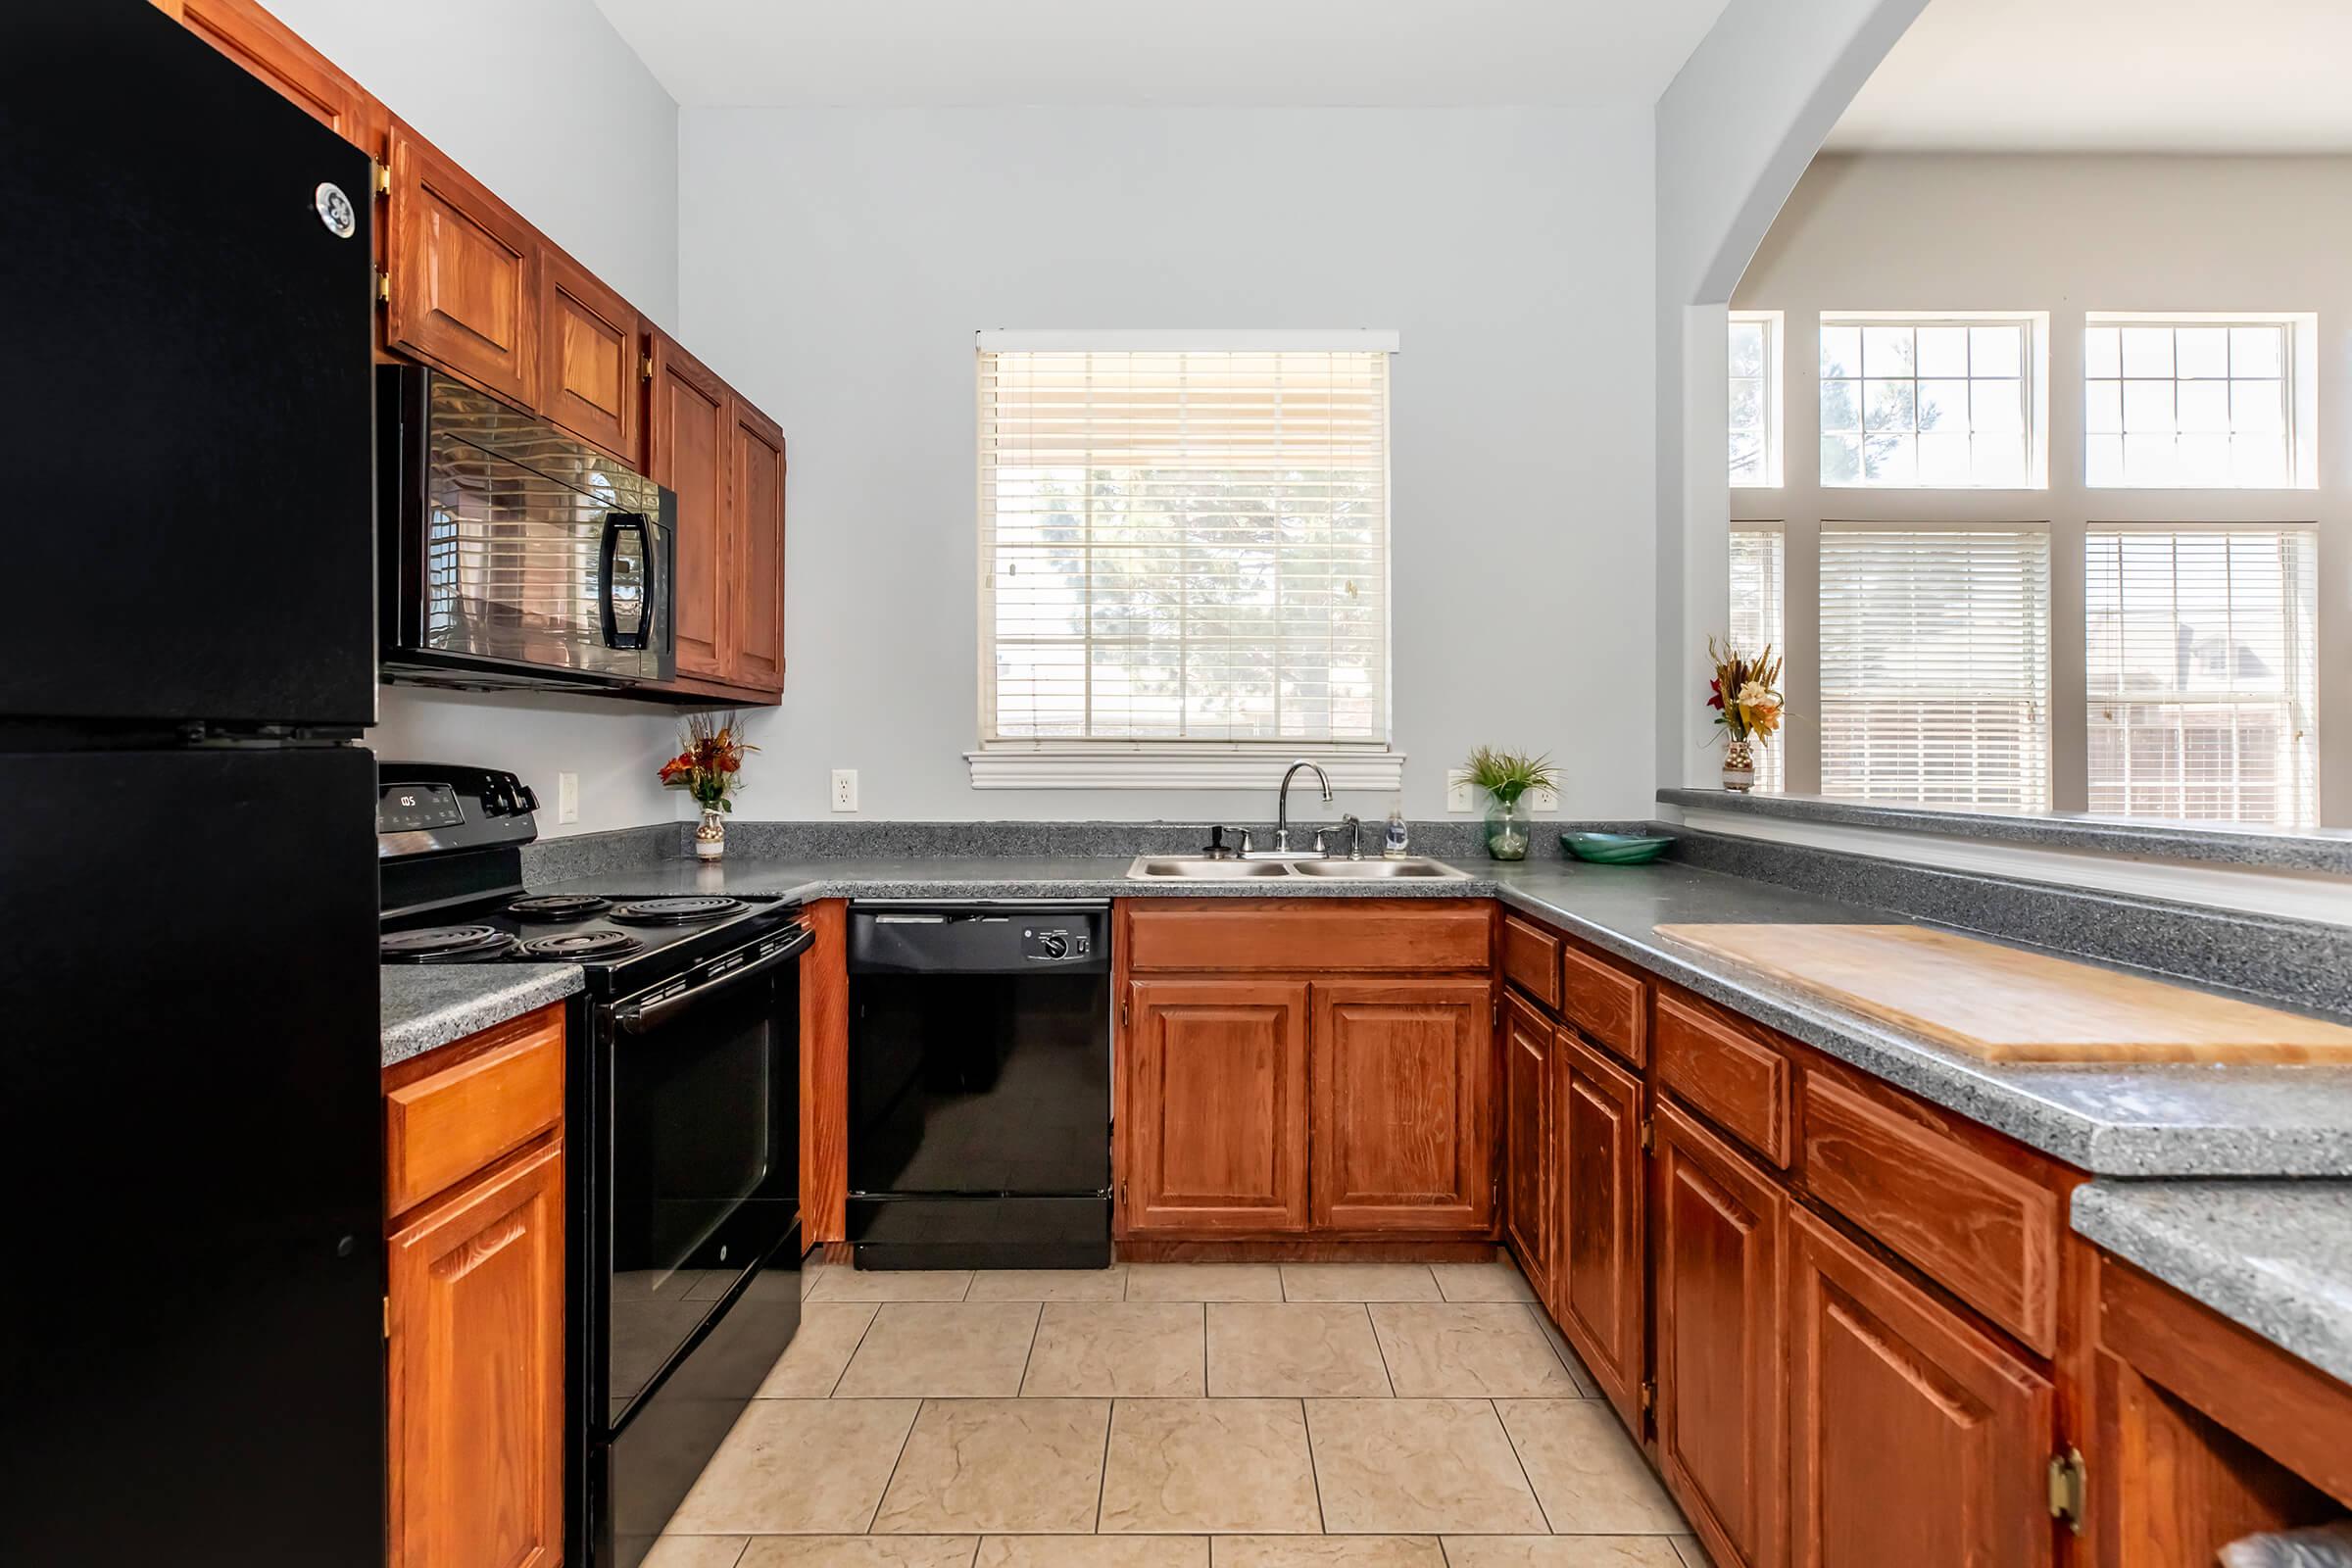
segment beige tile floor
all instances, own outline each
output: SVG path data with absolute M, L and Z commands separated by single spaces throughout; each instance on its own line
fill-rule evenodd
M 1098 1271 L 858 1273 L 840 1265 L 810 1269 L 802 1331 L 668 1526 L 647 1568 L 1707 1568 L 1687 1526 L 1509 1262 L 1474 1264 L 1124 1264 Z

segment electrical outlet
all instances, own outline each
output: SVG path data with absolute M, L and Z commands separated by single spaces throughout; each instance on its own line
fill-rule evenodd
M 1559 810 L 1559 800 L 1556 790 L 1546 787 L 1538 787 L 1530 792 L 1529 797 L 1532 810 L 1541 813 L 1551 813 Z
M 1469 772 L 1465 769 L 1455 768 L 1448 770 L 1446 777 L 1446 809 L 1452 812 L 1467 812 L 1473 809 L 1473 789 Z
M 858 808 L 858 775 L 856 769 L 834 769 L 831 774 L 831 808 L 837 812 L 856 812 Z
M 579 814 L 578 776 L 576 772 L 563 771 L 558 774 L 558 791 L 557 819 L 560 824 L 576 823 Z

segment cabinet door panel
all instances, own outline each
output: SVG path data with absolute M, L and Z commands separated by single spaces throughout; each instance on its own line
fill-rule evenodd
M 731 395 L 724 383 L 661 331 L 651 333 L 652 378 L 648 475 L 676 494 L 672 613 L 677 672 L 717 681 L 727 676 L 728 620 L 733 599 L 727 592 L 726 511 Z
M 644 461 L 641 427 L 646 385 L 640 373 L 639 320 L 633 307 L 569 257 L 550 247 L 545 255 L 542 305 L 543 363 L 541 371 L 542 411 L 552 421 L 635 466 Z
M 1658 1197 L 1651 1218 L 1656 1228 L 1657 1367 L 1656 1424 L 1659 1460 L 1668 1484 L 1717 1563 L 1775 1568 L 1786 1558 L 1780 1327 L 1781 1245 L 1786 1200 L 1765 1174 L 1671 1104 L 1661 1102 L 1655 1110 Z
M 539 297 L 542 245 L 536 230 L 468 174 L 404 125 L 395 125 L 391 139 L 389 340 L 527 410 L 535 410 L 539 379 Z
M 1788 1317 L 1790 1336 L 1789 1421 L 1793 1559 L 1802 1568 L 1971 1568 L 1984 1564 L 2037 1568 L 2052 1561 L 2054 1525 L 2044 1505 L 2045 1463 L 2055 1441 L 2051 1384 L 1917 1287 L 1806 1212 L 1792 1211 Z
M 1313 1213 L 1317 1227 L 1345 1231 L 1395 1230 L 1486 1233 L 1491 1226 L 1493 1200 L 1490 1021 L 1494 988 L 1484 979 L 1316 982 L 1312 988 Z
M 1125 1057 L 1120 1218 L 1125 1232 L 1298 1232 L 1308 1227 L 1308 988 L 1304 982 L 1254 981 L 1133 982 Z
M 731 678 L 745 687 L 780 690 L 784 673 L 784 546 L 785 442 L 780 426 L 737 396 L 733 403 L 729 499 L 730 576 L 735 591 Z
M 1555 1034 L 1553 1070 L 1557 1089 L 1559 1136 L 1557 1236 L 1550 1301 L 1554 1317 L 1631 1429 L 1642 1430 L 1640 1388 L 1644 1372 L 1645 1318 L 1644 1164 L 1639 1137 L 1643 1090 L 1641 1081 L 1566 1029 Z
M 1515 996 L 1508 996 L 1503 1010 L 1503 1128 L 1506 1235 L 1530 1284 L 1540 1298 L 1548 1298 L 1552 1250 L 1550 1206 L 1553 1181 L 1552 1025 Z
M 391 1435 L 391 1568 L 445 1568 L 455 1564 L 495 1563 L 511 1568 L 555 1568 L 563 1549 L 564 1432 L 563 1152 L 560 1141 L 436 1207 L 390 1237 L 387 1405 Z

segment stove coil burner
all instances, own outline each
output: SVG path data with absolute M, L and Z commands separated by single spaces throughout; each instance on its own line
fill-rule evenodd
M 566 920 L 579 919 L 603 912 L 611 906 L 611 901 L 598 896 L 581 894 L 559 894 L 527 897 L 516 900 L 507 906 L 507 912 L 524 919 L 539 920 Z
M 597 929 L 527 940 L 522 944 L 521 953 L 529 957 L 575 961 L 616 957 L 637 952 L 645 945 L 640 939 L 624 931 L 606 929 Z
M 621 923 L 650 925 L 682 925 L 712 921 L 742 912 L 747 906 L 742 900 L 720 896 L 688 896 L 638 900 L 618 906 L 611 910 L 610 918 Z
M 505 957 L 514 951 L 515 943 L 508 934 L 489 925 L 471 924 L 390 933 L 379 938 L 379 956 L 383 961 L 420 963 L 467 961 Z

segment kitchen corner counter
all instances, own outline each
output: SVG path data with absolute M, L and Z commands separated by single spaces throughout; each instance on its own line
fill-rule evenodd
M 559 962 L 437 965 L 383 965 L 380 969 L 381 1065 L 388 1066 L 575 994 L 583 988 L 580 968 Z
M 2334 1377 L 2352 1384 L 2352 1182 L 2289 1181 L 2129 1182 L 2097 1181 L 2077 1189 L 2072 1205 L 2072 1228 L 2087 1240 Z

